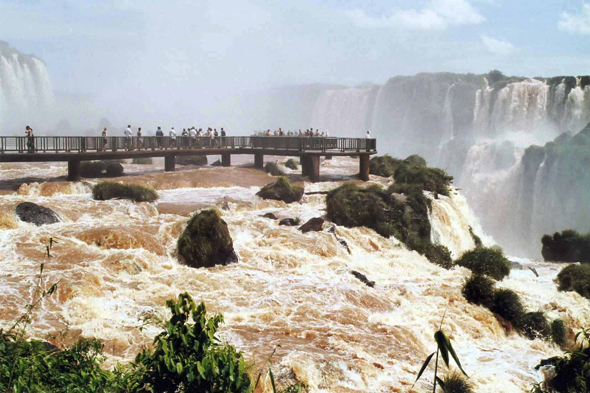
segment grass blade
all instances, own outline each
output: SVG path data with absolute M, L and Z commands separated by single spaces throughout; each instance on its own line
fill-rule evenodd
M 420 370 L 416 379 L 416 380 L 412 386 L 412 388 L 419 379 L 425 370 L 432 358 L 435 353 L 434 351 L 433 353 L 428 356 L 425 361 Z

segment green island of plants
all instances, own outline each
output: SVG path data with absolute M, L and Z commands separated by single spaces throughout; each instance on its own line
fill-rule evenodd
M 300 201 L 304 193 L 304 188 L 300 186 L 294 186 L 286 176 L 279 176 L 275 182 L 263 186 L 260 191 L 255 194 L 265 199 L 280 200 L 289 203 Z
M 294 158 L 291 158 L 287 160 L 285 164 L 286 167 L 293 170 L 297 170 L 298 169 L 298 165 Z
M 447 268 L 452 267 L 452 259 L 449 251 L 445 246 L 432 244 L 430 239 L 431 229 L 428 214 L 431 204 L 430 200 L 425 196 L 420 185 L 396 183 L 385 189 L 376 184 L 362 189 L 353 183 L 347 183 L 329 192 L 326 199 L 327 214 L 331 221 L 339 225 L 350 227 L 364 226 L 373 229 L 382 236 L 387 237 L 393 236 L 404 243 L 409 248 L 418 252 L 434 263 Z
M 545 234 L 542 238 L 542 254 L 545 261 L 573 262 L 590 263 L 590 232 L 583 235 L 574 230 L 566 230 L 560 233 L 556 232 L 553 236 Z
M 509 260 L 504 255 L 501 249 L 493 247 L 490 248 L 481 246 L 466 252 L 456 261 L 457 265 L 468 268 L 476 274 L 481 274 L 489 276 L 496 280 L 502 280 L 510 274 L 511 264 Z
M 573 291 L 590 300 L 590 265 L 585 264 L 581 265 L 577 264 L 572 264 L 562 269 L 558 274 L 557 278 L 558 282 L 558 289 L 561 291 Z
M 265 171 L 273 176 L 281 176 L 285 175 L 285 174 L 278 164 L 271 162 L 267 162 L 264 167 Z
M 121 199 L 128 199 L 137 202 L 153 202 L 158 198 L 158 194 L 154 189 L 138 185 L 131 185 L 114 182 L 102 182 L 95 185 L 92 189 L 93 199 L 98 200 Z
M 387 155 L 370 158 L 369 167 L 370 173 L 378 176 L 389 177 L 393 176 L 396 183 L 402 183 L 415 185 L 424 190 L 443 195 L 448 196 L 450 191 L 450 185 L 453 181 L 453 177 L 447 174 L 443 169 L 428 167 L 425 160 L 421 157 L 417 155 L 410 156 L 404 160 L 398 159 Z

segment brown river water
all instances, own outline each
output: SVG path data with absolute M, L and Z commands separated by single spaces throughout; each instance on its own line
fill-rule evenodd
M 65 183 L 66 165 L 61 163 L 31 164 L 0 164 L 0 234 L 2 307 L 0 326 L 9 326 L 32 299 L 40 264 L 45 263 L 44 279 L 47 284 L 60 280 L 56 294 L 44 300 L 27 332 L 30 336 L 60 344 L 69 344 L 81 336 L 102 339 L 110 365 L 131 360 L 139 350 L 149 344 L 160 329 L 153 326 L 139 332 L 143 317 L 154 314 L 166 318 L 165 301 L 187 291 L 196 300 L 205 302 L 209 312 L 223 313 L 226 321 L 219 334 L 242 352 L 260 367 L 276 346 L 280 345 L 273 359 L 273 371 L 283 383 L 302 380 L 315 392 L 409 392 L 425 357 L 436 349 L 433 336 L 446 309 L 444 328 L 478 392 L 525 392 L 542 376 L 532 368 L 543 358 L 563 354 L 559 348 L 541 340 L 530 340 L 505 330 L 489 310 L 465 302 L 460 290 L 469 272 L 460 266 L 448 271 L 434 265 L 393 238 L 387 240 L 369 229 L 336 227 L 335 233 L 349 244 L 350 255 L 327 230 L 303 234 L 294 227 L 280 227 L 277 222 L 260 216 L 272 211 L 279 217 L 300 217 L 302 221 L 325 214 L 325 194 L 305 195 L 301 203 L 288 204 L 262 200 L 254 194 L 273 178 L 241 159 L 234 159 L 235 167 L 179 167 L 176 173 L 163 173 L 163 161 L 155 158 L 153 166 L 125 164 L 126 175 L 116 181 L 149 185 L 157 189 L 161 198 L 156 203 L 133 203 L 125 200 L 93 201 L 90 191 L 96 179 L 73 183 Z M 588 325 L 590 314 L 589 302 L 574 293 L 559 293 L 553 280 L 563 266 L 520 259 L 510 277 L 497 285 L 518 291 L 530 311 L 542 310 L 551 318 L 563 318 L 575 329 Z M 215 206 L 228 224 L 240 262 L 234 265 L 197 270 L 179 264 L 175 256 L 176 241 L 193 211 Z M 489 243 L 460 193 L 432 201 L 433 240 L 449 246 L 455 257 L 474 246 L 468 231 L 470 225 Z M 346 181 L 353 181 L 359 163 L 350 157 L 321 162 L 322 183 L 305 183 L 306 192 L 331 190 Z M 27 200 L 53 209 L 63 218 L 60 223 L 38 227 L 17 220 L 13 207 Z M 377 283 L 369 289 L 349 273 L 355 269 Z M 44 251 L 50 237 L 56 240 L 49 259 Z M 386 185 L 389 180 L 371 176 L 371 182 Z M 286 169 L 295 182 L 307 180 Z M 428 384 L 420 382 L 413 391 L 424 391 Z M 526 266 L 534 266 L 540 275 L 536 277 Z

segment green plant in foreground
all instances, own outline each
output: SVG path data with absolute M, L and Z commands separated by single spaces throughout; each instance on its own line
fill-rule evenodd
M 449 354 L 450 354 L 461 371 L 466 377 L 467 375 L 463 369 L 449 339 L 442 330 L 442 326 L 445 316 L 443 315 L 438 331 L 434 333 L 434 338 L 437 345 L 437 350 L 428 356 L 424 362 L 419 372 L 414 384 L 418 381 L 429 364 L 433 356 L 436 354 L 435 363 L 434 374 L 433 393 L 435 393 L 437 384 L 445 391 L 445 382 L 437 375 L 438 371 L 439 353 L 448 369 L 450 366 L 450 361 Z

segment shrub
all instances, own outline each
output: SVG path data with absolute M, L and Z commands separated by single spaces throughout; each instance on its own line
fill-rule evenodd
M 132 159 L 132 164 L 143 165 L 149 165 L 153 164 L 153 159 L 150 157 L 138 157 Z
M 386 155 L 384 156 L 377 156 L 370 159 L 369 164 L 369 169 L 370 173 L 379 176 L 386 177 L 390 177 L 394 175 L 397 168 L 400 164 L 401 160 Z
M 443 380 L 444 392 L 447 393 L 474 393 L 473 388 L 471 383 L 461 374 L 457 372 L 455 372 L 446 375 Z
M 590 233 L 583 235 L 573 230 L 566 230 L 560 233 L 556 232 L 553 236 L 547 235 L 542 236 L 542 252 L 543 258 L 547 261 L 574 262 L 582 262 L 586 263 L 590 262 Z
M 495 282 L 488 277 L 480 274 L 472 274 L 467 280 L 463 286 L 462 293 L 468 302 L 483 306 L 487 308 L 493 308 L 495 291 Z
M 518 326 L 525 312 L 519 297 L 514 291 L 507 289 L 500 289 L 495 292 L 493 306 L 491 310 L 516 326 Z
M 456 261 L 456 264 L 467 268 L 478 274 L 485 274 L 497 280 L 501 280 L 510 274 L 511 264 L 505 257 L 500 249 L 489 248 L 485 247 L 479 247 L 475 249 L 464 253 L 460 259 Z
M 483 243 L 480 237 L 475 234 L 472 227 L 470 225 L 469 227 L 469 232 L 474 242 L 476 248 L 483 246 Z
M 575 291 L 584 297 L 590 299 L 590 265 L 584 265 L 572 264 L 561 270 L 557 277 L 559 285 L 558 288 L 561 291 Z
M 82 161 L 80 164 L 80 173 L 82 177 L 92 178 L 101 177 L 105 169 L 105 164 L 101 161 Z
M 154 189 L 136 185 L 129 185 L 113 182 L 103 182 L 94 186 L 92 191 L 94 200 L 124 199 L 128 199 L 137 202 L 150 202 L 154 201 L 158 198 L 158 194 Z
M 276 163 L 268 162 L 265 166 L 265 170 L 268 174 L 269 173 L 274 176 L 282 176 L 285 174 Z
M 565 323 L 562 319 L 558 319 L 551 322 L 551 336 L 554 342 L 562 348 L 566 343 L 566 333 L 567 335 Z
M 541 338 L 545 339 L 551 336 L 551 327 L 546 317 L 543 312 L 539 311 L 537 312 L 528 312 L 524 314 L 520 323 L 520 329 L 523 334 L 528 338 L 532 340 L 537 338 Z
M 135 365 L 141 365 L 145 373 L 142 381 L 150 391 L 171 393 L 180 391 L 193 392 L 250 392 L 251 382 L 242 352 L 237 352 L 233 346 L 220 344 L 220 340 L 216 336 L 218 327 L 223 321 L 223 315 L 217 315 L 207 318 L 204 302 L 197 306 L 188 293 L 179 294 L 177 301 L 169 300 L 165 303 L 173 315 L 166 324 L 166 329 L 154 339 L 155 351 L 145 350 L 136 356 Z
M 409 165 L 427 166 L 427 163 L 425 159 L 418 155 L 409 155 L 403 162 Z
M 298 169 L 298 165 L 296 161 L 295 160 L 291 158 L 292 159 L 288 159 L 285 164 L 286 167 L 293 170 L 297 170 Z
M 177 156 L 176 159 L 176 163 L 180 165 L 190 165 L 201 166 L 206 165 L 208 164 L 208 160 L 207 156 L 194 155 L 192 156 Z
M 287 203 L 290 203 L 300 201 L 304 193 L 304 188 L 300 186 L 293 186 L 287 177 L 283 176 L 279 176 L 275 182 L 266 185 L 255 195 L 257 195 L 265 199 L 281 200 Z
M 124 169 L 121 163 L 117 161 L 113 160 L 109 161 L 106 161 L 105 164 L 106 176 L 109 177 L 117 177 L 122 175 L 124 171 Z

